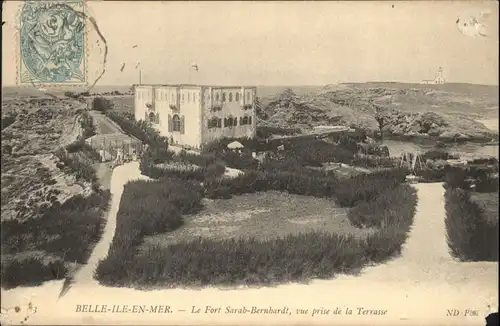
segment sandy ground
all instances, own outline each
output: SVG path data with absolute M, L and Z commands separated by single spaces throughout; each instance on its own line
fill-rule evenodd
M 49 324 L 117 324 L 222 325 L 249 324 L 254 323 L 280 325 L 301 324 L 314 324 L 331 325 L 337 323 L 363 325 L 384 324 L 412 325 L 433 324 L 462 325 L 484 325 L 485 316 L 496 309 L 498 302 L 497 294 L 498 274 L 496 263 L 458 263 L 449 256 L 445 240 L 443 188 L 441 184 L 417 184 L 419 202 L 414 224 L 401 256 L 386 264 L 365 268 L 360 276 L 341 276 L 332 280 L 315 280 L 308 284 L 289 284 L 271 288 L 229 289 L 205 288 L 201 290 L 174 289 L 168 290 L 142 291 L 125 288 L 107 288 L 90 279 L 90 274 L 98 260 L 105 257 L 114 232 L 116 222 L 115 218 L 124 184 L 128 181 L 140 178 L 138 163 L 134 162 L 114 169 L 111 187 L 113 199 L 105 235 L 94 251 L 87 267 L 81 270 L 76 282 L 65 296 L 57 300 L 64 281 L 50 281 L 38 287 L 17 288 L 2 292 L 2 323 Z M 290 314 L 224 314 L 227 306 L 238 308 L 255 306 L 261 308 L 290 308 Z M 106 305 L 103 312 L 78 312 L 79 305 Z M 151 306 L 170 306 L 172 313 L 151 312 Z M 387 310 L 383 315 L 364 315 L 360 309 Z M 328 314 L 311 316 L 312 310 L 322 308 L 331 310 Z M 221 313 L 204 313 L 207 305 L 217 308 L 222 307 Z M 129 313 L 113 312 L 113 307 L 123 309 L 127 304 Z M 447 310 L 457 311 L 459 315 L 454 317 L 447 316 Z M 191 313 L 194 305 L 203 309 L 199 314 Z M 296 313 L 297 308 L 309 310 L 305 315 Z M 142 313 L 134 312 L 134 305 L 140 305 Z M 334 308 L 340 309 L 341 314 L 332 314 Z M 346 313 L 347 309 L 353 310 L 351 315 Z M 14 306 L 19 306 L 20 311 L 16 312 Z
M 498 132 L 499 130 L 499 122 L 498 118 L 494 118 L 496 119 L 489 119 L 481 120 L 477 120 L 477 122 L 483 123 L 488 129 Z

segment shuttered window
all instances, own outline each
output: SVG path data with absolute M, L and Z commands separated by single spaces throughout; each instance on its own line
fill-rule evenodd
M 174 115 L 172 119 L 172 131 L 181 131 L 181 119 L 178 115 Z
M 173 130 L 172 117 L 169 113 L 168 118 L 168 132 L 172 132 Z
M 181 134 L 184 134 L 185 132 L 185 118 L 183 115 L 180 119 L 180 130 L 179 130 Z

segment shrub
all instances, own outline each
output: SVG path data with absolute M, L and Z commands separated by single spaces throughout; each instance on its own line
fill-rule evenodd
M 96 134 L 96 130 L 94 124 L 92 116 L 91 116 L 86 112 L 84 112 L 81 116 L 80 124 L 83 131 L 82 137 L 85 139 L 95 135 Z
M 11 113 L 9 114 L 1 117 L 1 130 L 3 130 L 12 124 L 16 121 L 17 115 L 16 113 Z
M 362 167 L 367 168 L 393 168 L 397 165 L 394 159 L 389 157 L 384 157 L 369 155 L 355 155 L 351 161 L 349 165 Z
M 45 264 L 42 259 L 31 257 L 23 260 L 18 260 L 14 259 L 9 261 L 6 263 L 2 262 L 1 273 L 1 278 L 2 288 L 9 289 L 21 286 L 37 286 L 46 281 L 64 279 L 68 271 L 63 261 L 59 260 L 51 261 Z
M 452 155 L 445 151 L 435 149 L 437 150 L 431 150 L 424 153 L 421 157 L 421 158 L 424 162 L 428 160 L 443 160 L 456 159 L 457 157 Z
M 79 161 L 77 156 L 72 155 L 68 154 L 68 152 L 63 149 L 59 149 L 55 154 L 63 164 L 71 170 L 72 174 L 74 174 L 77 179 L 82 180 L 93 183 L 93 184 L 97 184 L 98 180 L 95 170 L 89 165 L 83 162 Z M 76 146 L 82 146 L 81 144 L 79 145 L 73 145 Z M 70 148 L 73 150 L 75 148 Z
M 119 125 L 122 130 L 126 133 L 133 136 L 152 147 L 157 148 L 163 148 L 166 150 L 168 147 L 168 141 L 165 137 L 160 136 L 159 132 L 152 127 L 148 122 L 144 121 L 137 121 L 130 119 L 125 115 L 114 111 L 106 111 L 105 113 L 107 117 L 108 117 Z
M 498 219 L 492 222 L 486 218 L 484 210 L 473 201 L 472 201 L 468 192 L 461 189 L 457 189 L 447 188 L 445 194 L 446 224 L 448 244 L 453 256 L 463 261 L 498 261 L 499 256 L 498 249 L 499 234 L 498 223 Z
M 338 145 L 325 142 L 321 140 L 298 140 L 285 149 L 285 159 L 290 159 L 299 162 L 303 165 L 320 166 L 324 163 L 333 162 L 349 163 L 353 160 L 355 152 Z
M 499 163 L 498 159 L 497 159 L 493 157 L 488 157 L 490 158 L 480 158 L 474 159 L 468 162 L 469 164 L 486 165 L 497 165 L 497 167 Z
M 64 96 L 71 98 L 76 99 L 80 98 L 80 94 L 73 92 L 69 91 L 65 91 L 64 94 Z
M 99 240 L 102 233 L 104 224 L 103 215 L 108 208 L 111 195 L 108 191 L 102 191 L 86 197 L 79 195 L 72 197 L 61 205 L 57 202 L 52 206 L 39 218 L 20 222 L 16 220 L 3 221 L 1 229 L 2 241 L 2 254 L 15 254 L 21 252 L 34 250 L 47 252 L 70 262 L 85 263 L 88 258 L 95 243 Z
M 262 138 L 268 138 L 274 135 L 293 135 L 298 134 L 302 131 L 301 130 L 297 128 L 286 128 L 274 126 L 258 126 L 256 130 L 256 133 L 257 137 Z
M 406 170 L 393 169 L 362 175 L 341 181 L 331 173 L 310 170 L 291 160 L 283 163 L 271 158 L 258 169 L 248 169 L 244 174 L 232 179 L 216 177 L 223 168 L 210 165 L 198 171 L 204 171 L 202 188 L 182 171 L 174 172 L 156 167 L 151 161 L 142 160 L 140 168 L 160 177 L 158 181 L 139 181 L 128 184 L 125 188 L 117 219 L 117 230 L 107 258 L 99 263 L 95 276 L 106 285 L 159 285 L 198 284 L 273 283 L 314 277 L 325 278 L 340 273 L 353 272 L 371 261 L 380 262 L 401 251 L 415 212 L 416 198 L 414 189 L 401 183 L 405 180 Z M 171 245 L 166 248 L 151 246 L 137 254 L 135 249 L 145 235 L 174 230 L 182 224 L 182 215 L 197 211 L 201 206 L 202 193 L 209 198 L 229 198 L 233 195 L 268 190 L 286 191 L 296 194 L 334 198 L 343 206 L 356 206 L 349 217 L 360 226 L 371 226 L 378 229 L 365 239 L 342 235 L 315 232 L 262 241 L 254 239 L 209 240 L 203 239 Z M 200 165 L 209 163 L 220 154 L 215 150 L 211 155 L 198 159 L 182 153 L 172 159 L 198 160 Z M 370 216 L 363 216 L 366 211 Z
M 388 170 L 384 170 L 367 174 L 360 174 L 347 179 L 339 180 L 335 192 L 336 200 L 339 205 L 344 206 L 351 207 L 360 201 L 369 201 L 374 198 L 383 190 L 392 189 L 404 182 L 407 174 L 406 170 L 402 169 L 392 169 Z
M 202 190 L 200 186 L 192 182 L 184 182 L 180 179 L 172 178 L 166 181 L 137 181 L 126 183 L 117 215 L 117 228 L 108 255 L 105 260 L 101 261 L 96 270 L 96 275 L 102 282 L 110 278 L 125 277 L 131 270 L 127 267 L 134 255 L 136 245 L 140 243 L 145 235 L 161 233 L 174 230 L 181 226 L 183 222 L 182 215 L 194 213 L 201 209 Z
M 399 225 L 404 221 L 409 221 L 408 217 L 402 215 L 402 213 L 411 213 L 411 217 L 414 213 L 411 208 L 405 207 L 417 201 L 415 189 L 407 185 L 400 184 L 394 188 L 385 189 L 370 201 L 362 201 L 348 212 L 348 218 L 353 225 L 360 228 L 371 227 L 386 227 L 395 225 Z
M 109 110 L 113 109 L 113 102 L 109 99 L 102 97 L 96 97 L 93 99 L 92 106 L 93 110 L 101 111 L 102 112 L 106 112 Z

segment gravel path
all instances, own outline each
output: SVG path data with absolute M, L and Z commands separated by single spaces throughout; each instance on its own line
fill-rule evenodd
M 144 179 L 150 179 L 137 173 L 128 173 L 134 171 L 139 170 L 139 162 L 132 162 L 125 165 L 119 166 L 114 169 L 111 179 L 110 190 L 112 194 L 110 209 L 109 210 L 106 225 L 101 239 L 95 247 L 86 265 L 83 266 L 76 274 L 74 278 L 74 283 L 75 285 L 79 283 L 86 284 L 93 283 L 97 284 L 97 281 L 93 278 L 93 274 L 100 260 L 104 259 L 107 255 L 113 238 L 115 233 L 116 225 L 116 216 L 118 212 L 123 191 L 126 183 L 133 180 Z
M 77 281 L 61 300 L 57 300 L 63 281 L 47 282 L 40 287 L 18 288 L 2 292 L 3 322 L 18 323 L 25 317 L 29 302 L 37 308 L 37 314 L 31 314 L 27 323 L 54 324 L 107 324 L 111 323 L 184 325 L 189 324 L 237 324 L 245 323 L 288 324 L 311 323 L 329 325 L 336 323 L 373 325 L 374 323 L 408 325 L 422 324 L 473 325 L 484 325 L 484 317 L 498 306 L 497 288 L 498 284 L 497 263 L 462 263 L 454 261 L 449 255 L 445 239 L 443 189 L 441 184 L 416 184 L 419 200 L 414 223 L 401 256 L 385 264 L 366 268 L 357 276 L 342 275 L 332 280 L 316 280 L 306 284 L 289 284 L 276 287 L 245 289 L 247 290 L 205 288 L 193 294 L 193 290 L 179 289 L 162 289 L 151 291 L 142 291 L 126 288 L 106 288 L 89 279 L 98 260 L 105 257 L 113 235 L 116 223 L 115 218 L 124 184 L 128 181 L 140 178 L 138 163 L 132 162 L 114 169 L 111 187 L 113 202 L 105 234 L 94 251 L 87 267 L 78 274 Z M 288 306 L 293 315 L 239 314 L 224 314 L 225 307 L 240 308 L 244 305 L 251 309 L 253 305 L 262 308 Z M 143 305 L 144 310 L 154 305 L 170 305 L 174 312 L 170 315 L 162 313 L 112 313 L 113 305 L 128 305 L 129 309 L 134 305 Z M 76 312 L 77 304 L 107 305 L 108 313 L 88 313 Z M 206 305 L 223 308 L 221 314 L 190 314 L 193 305 L 205 309 Z M 338 315 L 310 315 L 314 308 L 339 309 L 342 313 Z M 460 315 L 456 317 L 446 316 L 448 309 L 457 309 Z M 305 315 L 296 314 L 296 308 L 309 309 L 309 313 Z M 382 314 L 374 315 L 370 310 L 387 311 Z M 14 312 L 14 305 L 21 306 L 21 312 Z M 346 309 L 351 309 L 352 315 L 346 315 Z M 463 316 L 467 310 L 470 316 Z

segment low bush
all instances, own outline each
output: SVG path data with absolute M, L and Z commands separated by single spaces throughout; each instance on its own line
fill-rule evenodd
M 373 200 L 370 210 L 372 225 L 378 229 L 365 239 L 347 235 L 342 235 L 319 232 L 311 232 L 264 240 L 249 238 L 218 240 L 199 238 L 193 241 L 176 243 L 165 247 L 150 245 L 134 257 L 128 256 L 128 263 L 117 268 L 110 261 L 107 265 L 108 271 L 101 280 L 107 285 L 124 286 L 133 284 L 137 286 L 162 286 L 166 287 L 189 286 L 250 284 L 273 284 L 294 281 L 304 281 L 311 278 L 329 278 L 339 273 L 355 273 L 369 262 L 381 262 L 396 254 L 400 253 L 415 212 L 416 202 L 416 194 L 414 189 L 406 185 L 401 185 L 399 189 L 388 191 Z M 134 250 L 124 246 L 125 254 Z M 122 261 L 117 258 L 109 258 L 115 263 Z M 362 213 L 364 208 L 358 208 L 357 213 Z M 110 252 L 110 257 L 117 254 Z
M 287 128 L 272 126 L 258 126 L 256 130 L 256 134 L 258 138 L 268 138 L 274 135 L 293 135 L 298 134 L 302 131 L 301 130 L 297 128 Z
M 381 191 L 395 188 L 400 184 L 404 182 L 407 174 L 407 170 L 395 168 L 366 174 L 355 175 L 348 179 L 341 179 L 339 180 L 335 190 L 335 196 L 338 204 L 344 207 L 353 207 L 357 202 L 364 201 L 369 201 L 377 196 Z
M 424 162 L 428 160 L 442 160 L 457 159 L 458 157 L 451 154 L 445 151 L 436 149 L 434 150 L 430 150 L 424 153 L 421 157 L 421 158 Z
M 168 142 L 166 137 L 162 137 L 157 130 L 154 129 L 148 122 L 144 121 L 136 121 L 131 119 L 125 115 L 121 113 L 113 111 L 106 111 L 105 113 L 107 117 L 108 117 L 120 126 L 121 129 L 126 133 L 133 136 L 152 147 L 157 148 L 163 148 L 166 150 L 168 147 Z
M 102 233 L 104 223 L 103 216 L 108 207 L 111 194 L 107 191 L 101 191 L 86 197 L 80 195 L 74 196 L 61 205 L 57 202 L 44 213 L 42 217 L 21 222 L 14 220 L 3 221 L 1 225 L 2 245 L 2 254 L 14 254 L 27 251 L 44 251 L 70 262 L 84 263 L 88 258 L 95 243 L 99 240 Z
M 322 140 L 308 140 L 300 141 L 298 140 L 285 149 L 285 159 L 290 159 L 302 163 L 302 165 L 318 166 L 322 166 L 323 163 L 336 162 L 349 164 L 354 158 L 356 152 L 335 144 L 329 143 Z
M 492 221 L 486 217 L 485 211 L 478 204 L 471 200 L 469 193 L 462 189 L 448 187 L 445 192 L 446 224 L 448 244 L 453 256 L 463 261 L 498 261 L 499 255 L 498 249 L 499 233 L 498 219 Z
M 63 149 L 59 149 L 55 154 L 58 158 L 64 165 L 62 168 L 66 168 L 70 170 L 71 174 L 75 175 L 78 180 L 83 180 L 89 182 L 93 184 L 97 184 L 98 182 L 96 171 L 89 165 L 83 162 L 79 161 L 77 156 L 73 155 L 67 151 Z M 79 146 L 78 144 L 73 146 Z M 75 148 L 70 148 L 73 150 Z
M 217 240 L 199 239 L 194 241 L 175 244 L 165 248 L 151 246 L 148 250 L 140 255 L 135 259 L 129 281 L 136 284 L 160 285 L 170 287 L 181 285 L 195 285 L 200 286 L 212 284 L 220 285 L 281 283 L 291 281 L 302 281 L 312 278 L 328 278 L 340 273 L 355 272 L 366 263 L 364 243 L 351 236 L 315 232 L 262 241 L 254 239 L 239 239 Z M 153 266 L 152 261 L 156 262 Z
M 360 228 L 372 227 L 383 228 L 390 226 L 397 225 L 411 221 L 411 219 L 401 214 L 402 212 L 407 213 L 414 213 L 407 205 L 412 205 L 416 200 L 416 190 L 408 185 L 401 184 L 393 188 L 384 190 L 371 200 L 367 201 L 363 201 L 348 211 L 348 218 L 353 225 Z
M 17 115 L 16 113 L 11 113 L 9 114 L 1 117 L 1 130 L 3 130 L 12 124 L 16 121 Z
M 179 157 L 208 167 L 197 170 L 204 172 L 195 178 L 188 176 L 189 172 L 163 170 L 148 160 L 141 161 L 141 170 L 160 179 L 156 181 L 138 181 L 126 185 L 117 218 L 117 230 L 107 258 L 99 263 L 95 276 L 104 284 L 117 286 L 136 285 L 155 285 L 170 286 L 183 285 L 272 283 L 306 279 L 312 277 L 327 278 L 339 273 L 355 272 L 369 262 L 380 262 L 400 252 L 413 218 L 416 202 L 415 190 L 403 184 L 407 171 L 402 169 L 391 169 L 340 180 L 332 173 L 311 170 L 302 166 L 298 156 L 284 163 L 272 158 L 264 162 L 259 168 L 249 167 L 244 174 L 234 178 L 221 178 L 216 176 L 222 172 L 223 166 L 216 166 L 221 153 L 213 150 L 212 155 L 194 158 L 183 153 Z M 210 198 L 230 198 L 234 195 L 269 190 L 286 191 L 290 193 L 335 199 L 342 206 L 356 206 L 349 217 L 359 225 L 374 227 L 376 231 L 365 239 L 352 236 L 315 232 L 262 241 L 254 239 L 209 240 L 203 239 L 175 244 L 165 248 L 151 246 L 136 253 L 136 247 L 146 235 L 171 231 L 182 225 L 182 215 L 199 210 L 202 196 Z M 367 211 L 369 216 L 362 216 Z
M 31 257 L 23 260 L 18 260 L 14 259 L 7 262 L 6 263 L 2 262 L 1 273 L 1 280 L 2 288 L 6 289 L 6 290 L 20 286 L 37 286 L 46 281 L 64 279 L 68 271 L 65 265 L 64 261 L 59 260 L 51 261 L 45 264 L 41 258 L 35 258 Z
M 215 155 L 216 154 L 210 153 L 192 154 L 182 150 L 179 154 L 172 157 L 173 161 L 181 162 L 185 162 L 196 165 L 203 168 L 211 165 L 216 163 L 217 159 Z
M 96 275 L 98 279 L 107 284 L 112 283 L 130 273 L 129 265 L 134 256 L 136 245 L 140 243 L 145 235 L 157 234 L 174 230 L 181 226 L 183 222 L 182 215 L 194 213 L 201 209 L 202 189 L 197 183 L 184 181 L 174 178 L 168 180 L 156 181 L 137 181 L 126 183 L 117 215 L 117 228 L 107 258 L 100 262 L 96 270 Z
M 106 112 L 113 109 L 114 106 L 112 101 L 109 99 L 102 97 L 95 97 L 93 100 L 92 105 L 92 109 L 95 110 L 103 112 Z
M 80 124 L 83 131 L 82 138 L 86 139 L 95 135 L 96 134 L 96 130 L 94 124 L 92 116 L 87 112 L 83 112 L 80 119 Z
M 80 152 L 87 156 L 89 158 L 94 162 L 96 162 L 96 163 L 101 161 L 101 157 L 99 153 L 95 148 L 88 144 L 87 144 L 83 138 L 81 138 L 75 142 L 70 144 L 66 146 L 66 151 L 71 154 Z M 60 152 L 59 155 L 63 155 Z
M 367 168 L 393 168 L 397 166 L 397 165 L 394 159 L 389 157 L 385 157 L 369 155 L 355 155 L 353 159 L 351 160 L 350 165 L 355 166 Z
M 81 98 L 80 97 L 81 94 L 69 91 L 65 91 L 64 94 L 64 96 L 75 99 Z
M 469 164 L 476 165 L 474 164 L 481 165 L 494 165 L 498 166 L 499 162 L 498 159 L 497 159 L 493 157 L 488 157 L 490 158 L 480 158 L 474 159 L 468 162 Z

